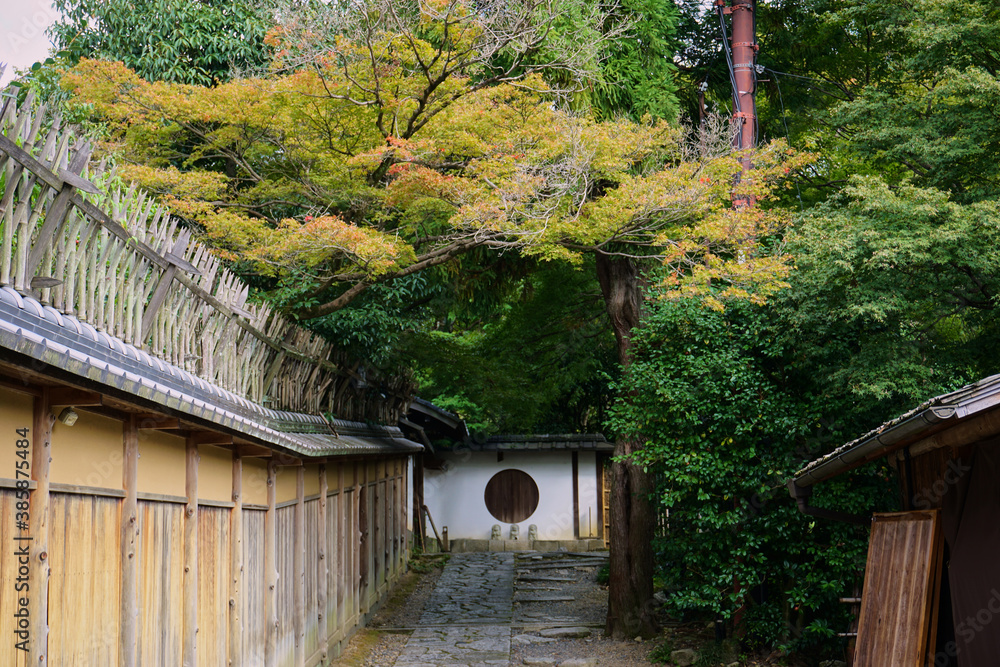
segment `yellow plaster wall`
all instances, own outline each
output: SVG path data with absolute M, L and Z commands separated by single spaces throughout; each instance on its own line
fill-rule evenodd
M 0 388 L 0 478 L 15 479 L 16 471 L 15 464 L 18 460 L 16 442 L 20 438 L 15 429 L 28 428 L 30 441 L 30 430 L 33 424 L 33 397 L 28 394 L 9 390 L 5 388 Z
M 267 463 L 264 459 L 244 457 L 243 462 L 243 476 L 242 487 L 244 504 L 267 505 Z
M 200 445 L 198 449 L 200 457 L 198 477 L 198 495 L 200 499 L 220 501 L 232 501 L 232 451 L 209 445 Z
M 319 465 L 305 465 L 304 492 L 306 497 L 319 494 Z
M 72 427 L 56 421 L 53 426 L 51 447 L 50 482 L 104 488 L 123 489 L 123 424 L 117 420 L 77 409 L 78 419 Z
M 297 467 L 293 466 L 281 466 L 277 470 L 276 502 L 280 503 L 285 501 L 297 499 L 296 487 L 297 473 Z
M 139 430 L 139 453 L 137 490 L 142 493 L 151 493 L 176 496 L 186 496 L 186 450 L 184 438 L 153 430 Z

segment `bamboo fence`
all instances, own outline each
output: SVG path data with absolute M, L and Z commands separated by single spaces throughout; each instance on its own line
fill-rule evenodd
M 58 112 L 36 103 L 30 91 L 19 105 L 15 87 L 4 92 L 0 123 L 0 284 L 13 288 L 231 392 L 272 409 L 311 413 L 329 412 L 339 419 L 394 424 L 410 400 L 414 385 L 406 375 L 384 376 L 339 353 L 330 343 L 299 326 L 265 304 L 249 301 L 249 288 L 151 196 L 134 186 L 121 186 L 112 169 L 91 160 L 92 144 L 73 127 L 64 127 Z

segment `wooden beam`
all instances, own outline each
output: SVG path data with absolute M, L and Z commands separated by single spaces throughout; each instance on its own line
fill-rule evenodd
M 100 393 L 88 391 L 72 387 L 53 387 L 50 391 L 50 401 L 53 406 L 93 407 L 104 406 L 103 397 Z
M 52 427 L 55 420 L 51 412 L 48 389 L 46 387 L 34 401 L 31 439 L 31 479 L 35 481 L 37 487 L 30 492 L 28 526 L 27 532 L 19 530 L 14 540 L 20 563 L 22 547 L 28 551 L 29 582 L 28 597 L 29 622 L 28 665 L 46 666 L 48 657 L 48 602 L 50 570 L 48 552 L 50 500 L 49 475 L 51 459 L 51 443 Z M 16 463 L 20 463 L 25 459 L 18 459 Z
M 327 550 L 328 542 L 327 519 L 328 491 L 327 466 L 320 464 L 318 473 L 319 479 L 318 532 L 317 539 L 319 547 L 317 556 L 318 560 L 317 588 L 318 624 L 318 634 L 321 657 L 320 664 L 325 664 L 328 658 L 328 588 L 329 566 Z
M 303 466 L 303 459 L 283 452 L 273 451 L 272 459 L 276 465 L 290 467 Z
M 268 508 L 265 514 L 264 557 L 265 581 L 265 621 L 266 625 L 265 648 L 265 667 L 276 667 L 278 663 L 277 649 L 278 629 L 277 604 L 277 594 L 276 587 L 278 578 L 276 556 L 276 481 L 277 465 L 271 460 L 267 467 L 267 502 Z
M 183 616 L 183 667 L 195 667 L 197 663 L 197 619 L 198 597 L 198 465 L 199 459 L 197 445 L 189 441 L 186 444 L 186 491 L 187 501 L 184 522 L 185 537 L 184 544 L 184 572 L 183 581 L 184 591 Z
M 11 390 L 17 392 L 28 394 L 34 397 L 40 396 L 42 392 L 41 388 L 37 386 L 27 384 L 26 381 L 18 382 L 12 381 L 6 378 L 0 378 L 0 388 Z
M 193 442 L 198 445 L 231 446 L 233 443 L 233 436 L 213 431 L 196 431 L 189 434 L 189 439 Z
M 158 283 L 143 314 L 140 332 L 140 340 L 144 345 L 152 329 L 157 313 L 164 303 L 169 294 L 172 283 L 178 271 L 178 263 L 165 258 L 170 263 L 161 275 Z M 190 233 L 182 230 L 178 235 L 168 256 L 182 257 L 190 238 Z
M 123 486 L 125 493 L 121 509 L 120 571 L 121 569 L 120 603 L 119 666 L 124 667 L 135 667 L 137 660 L 137 646 L 139 611 L 138 602 L 138 562 L 139 532 L 137 499 L 138 454 L 138 431 L 135 415 L 123 422 Z
M 229 630 L 229 667 L 240 667 L 243 663 L 242 647 L 243 629 L 242 615 L 243 605 L 243 515 L 242 480 L 243 474 L 242 459 L 238 451 L 232 451 L 232 500 L 234 505 L 231 511 L 230 522 L 231 542 L 230 569 Z
M 271 458 L 274 453 L 272 449 L 263 446 L 248 444 L 234 443 L 233 448 L 244 458 Z
M 84 184 L 93 185 L 77 176 L 82 172 L 88 161 L 92 150 L 90 143 L 84 140 L 83 145 L 76 151 L 66 170 L 61 170 L 60 175 L 64 182 L 62 188 L 49 206 L 43 222 L 36 235 L 36 241 L 29 254 L 25 266 L 25 274 L 29 279 L 34 276 L 47 250 L 52 247 L 51 241 L 58 228 L 62 226 L 69 212 L 72 197 L 74 193 L 74 188 Z
M 296 502 L 294 515 L 293 560 L 294 579 L 293 583 L 294 627 L 294 667 L 305 667 L 305 521 L 305 484 L 304 480 L 305 470 L 301 465 L 296 471 Z
M 168 417 L 155 414 L 141 414 L 136 416 L 139 430 L 176 430 L 181 427 L 179 418 Z

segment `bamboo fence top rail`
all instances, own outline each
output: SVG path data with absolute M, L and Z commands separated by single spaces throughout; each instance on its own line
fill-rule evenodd
M 328 412 L 345 421 L 395 424 L 411 399 L 413 386 L 409 378 L 383 376 L 346 357 L 329 343 L 273 311 L 268 305 L 249 301 L 249 289 L 163 207 L 138 188 L 120 186 L 111 170 L 90 160 L 91 145 L 29 94 L 20 106 L 8 88 L 0 114 L 0 285 L 70 318 L 76 328 L 87 323 L 99 334 L 97 344 L 112 349 L 126 345 L 151 358 L 149 369 L 165 364 L 269 411 L 316 414 Z M 303 423 L 296 417 L 285 427 Z
M 398 427 L 371 425 L 337 419 L 328 420 L 321 416 L 268 409 L 216 386 L 188 372 L 155 358 L 131 345 L 100 332 L 90 325 L 6 287 L 0 287 L 0 347 L 103 386 L 106 394 L 122 397 L 136 397 L 158 405 L 169 414 L 208 422 L 294 454 L 313 457 L 416 452 L 420 446 L 404 438 Z

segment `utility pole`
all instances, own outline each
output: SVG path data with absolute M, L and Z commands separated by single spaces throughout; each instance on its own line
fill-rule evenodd
M 728 8 L 725 0 L 715 0 L 715 7 L 718 13 L 723 36 L 732 89 L 734 107 L 733 122 L 735 126 L 734 147 L 747 154 L 755 145 L 757 137 L 757 120 L 755 103 L 756 83 L 756 56 L 759 48 L 756 42 L 755 0 L 733 0 Z M 741 160 L 742 169 L 732 196 L 734 206 L 738 208 L 754 206 L 755 201 L 754 195 L 739 192 L 739 183 L 748 180 L 752 164 L 749 156 L 745 155 Z M 727 34 L 724 15 L 732 15 L 732 29 L 731 44 L 726 44 Z
M 756 58 L 759 47 L 756 40 L 755 0 L 731 0 L 731 5 L 727 7 L 726 0 L 714 0 L 714 6 L 718 14 L 733 97 L 734 147 L 741 152 L 741 172 L 737 175 L 731 195 L 734 208 L 743 209 L 753 207 L 756 203 L 755 196 L 747 192 L 745 185 L 751 182 L 750 173 L 753 166 L 749 154 L 756 144 L 757 134 L 757 121 L 755 101 L 756 85 Z M 735 636 L 742 637 L 745 630 L 744 621 L 747 607 L 743 604 L 735 610 L 732 619 Z M 738 577 L 734 577 L 733 588 L 736 595 L 745 594 L 744 586 Z M 725 15 L 732 15 L 732 37 L 727 37 Z

